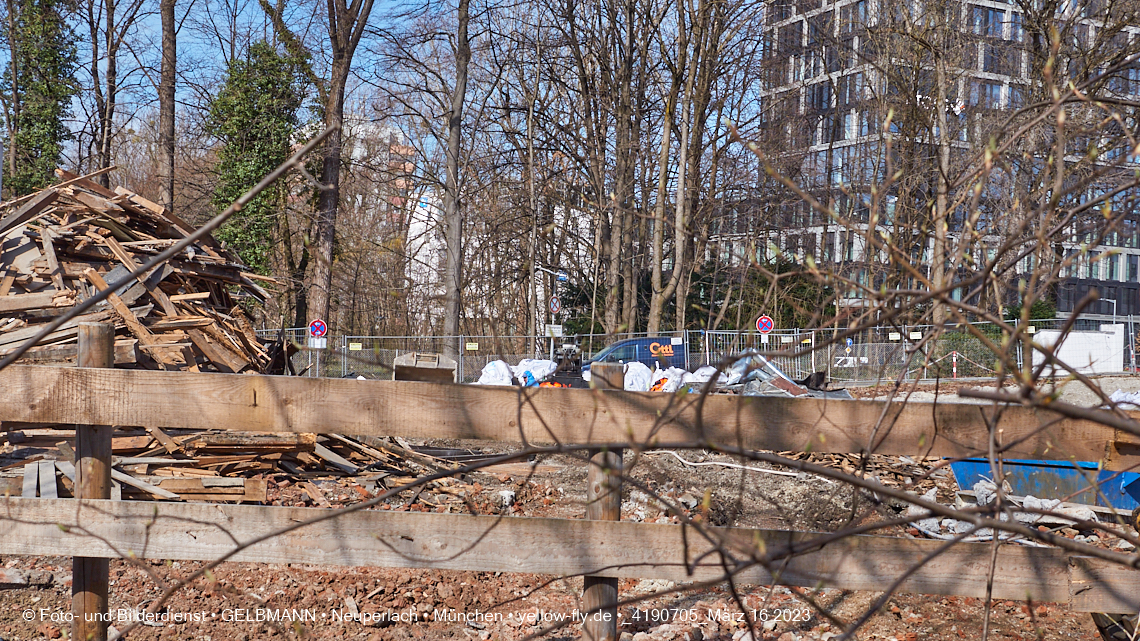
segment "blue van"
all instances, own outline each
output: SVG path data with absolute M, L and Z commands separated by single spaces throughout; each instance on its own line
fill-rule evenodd
M 593 362 L 621 363 L 640 362 L 651 368 L 661 368 L 676 367 L 687 369 L 687 356 L 686 347 L 682 338 L 664 336 L 660 337 L 635 338 L 622 340 L 610 345 L 582 364 L 582 372 L 588 372 Z

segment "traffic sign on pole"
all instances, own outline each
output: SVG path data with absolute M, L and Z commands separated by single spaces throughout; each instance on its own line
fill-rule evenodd
M 557 314 L 561 309 L 561 303 L 560 298 L 556 296 L 552 296 L 549 301 L 549 307 L 551 314 Z
M 327 332 L 327 325 L 323 320 L 318 318 L 310 322 L 309 327 L 309 333 L 312 338 L 320 338 L 325 336 Z
M 756 327 L 759 332 L 763 334 L 766 334 L 772 331 L 774 327 L 774 322 L 768 315 L 761 315 L 756 322 Z

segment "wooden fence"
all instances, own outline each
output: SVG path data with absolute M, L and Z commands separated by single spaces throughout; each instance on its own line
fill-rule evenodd
M 716 443 L 753 449 L 957 456 L 986 455 L 991 437 L 981 406 L 718 396 L 707 397 L 595 390 L 478 387 L 423 383 L 121 370 L 12 366 L 0 372 L 0 421 L 8 422 L 386 435 L 540 443 L 647 446 L 670 443 Z M 799 549 L 819 533 L 711 528 L 709 539 L 686 526 L 578 520 L 356 511 L 301 527 L 234 553 L 232 561 L 426 568 L 692 580 L 715 578 L 723 573 L 720 556 L 703 554 L 717 548 L 742 562 L 757 550 Z M 189 560 L 211 560 L 232 552 L 238 544 L 330 512 L 319 508 L 7 497 L 0 505 L 0 554 Z M 856 535 L 831 541 L 796 555 L 775 576 L 759 565 L 742 570 L 740 581 L 879 591 L 913 566 L 926 562 L 901 585 L 902 591 L 984 597 L 992 546 L 987 543 L 959 544 L 928 560 L 944 542 Z M 1062 602 L 1079 611 L 1136 611 L 1140 606 L 1140 571 L 1058 549 L 1003 545 L 998 555 L 993 590 L 994 598 Z M 1002 412 L 996 426 L 1007 457 L 1102 461 L 1107 469 L 1127 469 L 1140 463 L 1140 437 L 1100 423 L 1012 405 Z

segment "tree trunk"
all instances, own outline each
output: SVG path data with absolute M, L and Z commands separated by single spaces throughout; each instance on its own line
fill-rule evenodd
M 651 294 L 650 307 L 647 318 L 647 332 L 651 335 L 659 333 L 664 302 L 672 295 L 676 282 L 670 278 L 670 289 L 663 288 L 662 264 L 664 255 L 665 210 L 667 194 L 669 148 L 673 123 L 675 104 L 680 85 L 675 77 L 672 84 L 663 119 L 661 142 L 658 158 L 658 179 L 655 208 L 652 226 L 651 265 Z
M 461 273 L 462 215 L 459 209 L 459 164 L 461 127 L 471 51 L 468 36 L 469 10 L 469 0 L 460 0 L 458 6 L 457 48 L 456 55 L 456 81 L 449 111 L 448 128 L 447 171 L 444 201 L 446 260 L 443 282 L 445 290 L 444 335 L 450 337 L 444 345 L 444 352 L 454 357 L 459 354 L 458 337 L 461 312 Z
M 168 210 L 174 212 L 175 98 L 176 62 L 177 57 L 174 8 L 176 0 L 160 0 L 162 54 L 159 89 L 158 173 L 160 180 L 160 204 Z
M 538 217 L 535 180 L 534 137 L 534 123 L 535 107 L 538 95 L 540 74 L 536 68 L 535 73 L 535 82 L 528 102 L 527 125 L 527 143 L 529 191 L 529 197 L 532 221 L 530 243 L 530 259 L 528 285 L 525 289 L 528 293 L 528 318 L 526 328 L 527 336 L 534 336 L 538 335 L 537 320 L 538 313 L 537 280 Z M 536 61 L 540 59 L 540 49 L 536 43 Z M 528 345 L 526 349 L 537 348 L 537 345 Z
M 98 168 L 104 168 L 112 165 L 112 156 L 113 120 L 116 107 L 117 89 L 117 36 L 115 20 L 115 0 L 106 0 L 105 6 L 106 16 L 105 34 L 106 40 L 106 70 L 105 83 L 106 87 L 105 100 L 102 111 L 99 115 L 102 121 L 99 129 L 101 137 L 98 144 L 99 155 L 98 160 Z M 104 173 L 97 177 L 98 182 L 104 187 L 110 187 L 110 177 L 108 173 Z
M 334 130 L 326 140 L 322 169 L 321 182 L 326 186 L 319 194 L 313 237 L 315 249 L 308 299 L 308 305 L 311 313 L 331 324 L 335 322 L 330 316 L 331 308 L 331 292 L 336 222 L 339 204 L 343 136 L 342 132 L 345 88 L 348 72 L 348 62 L 341 59 L 334 62 L 324 117 L 324 126 Z
M 677 181 L 675 196 L 674 243 L 674 262 L 669 287 L 675 289 L 675 330 L 685 330 L 685 310 L 688 291 L 687 283 L 682 283 L 683 277 L 686 267 L 686 250 L 689 243 L 687 224 L 687 214 L 689 193 L 688 184 L 690 133 L 689 123 L 693 98 L 693 86 L 698 56 L 694 55 L 690 61 L 681 115 L 679 142 Z
M 260 0 L 260 5 L 273 24 L 274 30 L 286 48 L 299 62 L 302 72 L 317 89 L 323 101 L 323 118 L 325 127 L 334 131 L 325 139 L 325 151 L 320 179 L 324 186 L 318 198 L 318 210 L 313 224 L 312 237 L 315 252 L 311 254 L 313 266 L 308 283 L 307 307 L 312 314 L 326 320 L 331 328 L 338 320 L 331 317 L 331 295 L 336 223 L 339 208 L 340 178 L 344 139 L 343 124 L 345 89 L 355 51 L 363 35 L 373 4 L 372 0 L 355 1 L 348 6 L 343 2 L 327 2 L 327 24 L 331 57 L 327 82 L 316 75 L 311 64 L 312 54 L 289 28 L 280 12 L 281 4 L 274 8 L 265 0 Z M 297 319 L 303 321 L 303 304 L 298 302 Z
M 10 106 L 8 118 L 8 147 L 7 151 L 8 175 L 13 177 L 16 173 L 16 148 L 15 139 L 19 126 L 20 110 L 20 78 L 17 60 L 18 56 L 18 34 L 15 24 L 16 12 L 15 3 L 11 0 L 7 1 L 10 56 L 10 67 L 11 87 Z
M 80 165 L 83 169 L 80 173 L 91 171 L 100 167 L 101 145 L 104 137 L 102 131 L 105 122 L 104 115 L 106 110 L 105 97 L 103 93 L 103 80 L 100 67 L 101 51 L 100 15 L 97 13 L 95 0 L 89 0 L 86 7 L 86 16 L 90 42 L 90 66 L 89 70 L 92 83 L 92 99 L 94 103 L 95 115 L 92 125 L 91 142 L 87 145 L 86 152 L 80 157 L 88 164 Z M 104 176 L 100 175 L 95 181 L 101 181 Z
M 947 260 L 946 254 L 948 225 L 948 199 L 950 163 L 950 145 L 946 114 L 947 105 L 946 78 L 946 62 L 940 55 L 935 62 L 937 102 L 935 109 L 935 116 L 939 129 L 938 147 L 939 151 L 936 193 L 931 283 L 935 291 L 941 291 L 947 283 L 945 271 Z M 936 325 L 940 325 L 945 319 L 947 306 L 934 299 L 932 321 Z

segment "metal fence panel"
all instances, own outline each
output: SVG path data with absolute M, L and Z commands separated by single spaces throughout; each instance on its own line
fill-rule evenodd
M 810 330 L 780 329 L 768 333 L 728 331 L 688 331 L 680 334 L 685 350 L 685 363 L 679 356 L 667 364 L 693 370 L 704 365 L 728 365 L 734 356 L 751 349 L 772 355 L 768 359 L 795 380 L 819 371 L 838 383 L 923 378 L 961 378 L 994 376 L 997 368 L 996 358 L 974 332 L 1000 343 L 1001 328 L 989 323 L 975 323 L 970 326 L 944 325 L 936 338 L 927 340 L 935 326 L 884 326 L 868 328 L 841 339 L 843 329 Z M 304 327 L 284 329 L 286 339 L 304 348 L 292 357 L 295 370 L 309 376 L 363 376 L 370 379 L 391 379 L 394 358 L 408 352 L 443 352 L 450 340 L 459 342 L 458 380 L 473 383 L 487 364 L 498 359 L 514 365 L 527 358 L 549 358 L 565 341 L 579 344 L 584 361 L 594 357 L 606 347 L 620 340 L 650 337 L 647 333 L 568 336 L 560 339 L 540 336 L 329 336 L 327 350 L 307 349 L 308 330 Z M 1136 326 L 1131 317 L 1119 319 L 1125 326 L 1125 369 L 1135 371 Z M 1061 329 L 1066 319 L 1032 320 L 1034 330 Z M 1103 322 L 1080 318 L 1072 328 L 1081 330 L 1098 329 Z M 282 330 L 268 329 L 256 332 L 264 340 L 275 340 Z M 663 332 L 656 336 L 673 338 L 678 332 Z M 1018 346 L 1016 355 L 1019 368 L 1023 357 Z

